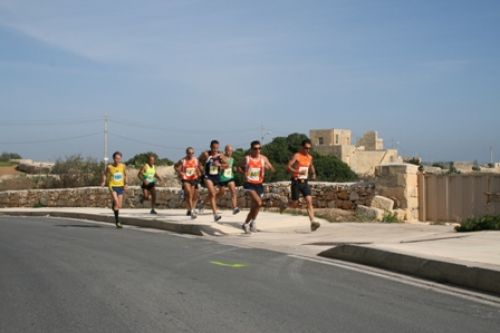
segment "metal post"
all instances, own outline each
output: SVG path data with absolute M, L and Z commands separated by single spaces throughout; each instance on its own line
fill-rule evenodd
M 104 159 L 105 169 L 106 167 L 109 159 L 108 154 L 108 115 L 109 114 L 105 113 L 104 118 Z

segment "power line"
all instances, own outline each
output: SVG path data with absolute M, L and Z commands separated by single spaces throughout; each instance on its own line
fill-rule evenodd
M 94 123 L 101 122 L 103 119 L 96 119 L 92 118 L 92 119 L 87 118 L 85 119 L 68 119 L 62 120 L 64 119 L 58 120 L 32 120 L 28 121 L 10 122 L 4 122 L 0 123 L 0 126 L 5 127 L 11 127 L 16 126 L 14 127 L 33 126 L 47 126 L 70 125 L 78 125 L 90 123 Z
M 148 142 L 131 138 L 129 137 L 120 135 L 112 132 L 108 132 L 111 136 L 115 137 L 128 141 L 136 143 L 143 144 L 151 146 L 154 146 L 167 149 L 186 150 L 186 147 L 180 147 L 168 146 L 160 144 Z
M 38 140 L 21 141 L 15 142 L 4 142 L 0 142 L 0 144 L 11 145 L 33 144 L 39 144 L 55 142 L 62 142 L 74 140 L 78 139 L 91 137 L 99 135 L 103 135 L 102 134 L 101 132 L 94 132 L 96 133 L 92 133 L 76 136 L 67 137 L 50 139 Z
M 204 132 L 206 133 L 213 132 L 213 129 L 196 129 L 190 128 L 168 127 L 164 127 L 147 125 L 139 122 L 118 120 L 110 119 L 109 121 L 112 123 L 123 126 L 139 128 L 154 130 L 174 132 L 198 132 L 196 133 Z M 217 129 L 217 133 L 248 133 L 252 132 L 252 133 L 260 131 L 259 127 L 254 129 L 233 129 L 227 130 L 221 129 Z

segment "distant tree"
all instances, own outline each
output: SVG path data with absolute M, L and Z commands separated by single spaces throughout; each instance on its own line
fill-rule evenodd
M 422 165 L 422 162 L 421 158 L 417 157 L 412 157 L 407 159 L 406 158 L 405 162 L 411 164 L 419 166 Z
M 450 161 L 449 162 L 439 161 L 440 162 L 436 162 L 432 163 L 433 168 L 434 167 L 438 167 L 442 169 L 448 169 L 450 165 L 453 165 L 454 163 Z
M 0 156 L 0 161 L 8 161 L 12 159 L 19 159 L 23 158 L 19 154 L 10 152 L 3 152 Z
M 175 164 L 170 159 L 166 158 L 159 158 L 159 157 L 156 153 L 152 152 L 147 152 L 143 153 L 137 154 L 124 163 L 135 168 L 139 168 L 143 166 L 147 161 L 149 156 L 151 155 L 155 156 L 156 160 L 156 165 L 161 166 L 169 166 Z
M 352 181 L 357 179 L 357 176 L 348 165 L 333 155 L 323 156 L 318 155 L 315 160 L 315 165 L 317 173 L 317 179 L 323 181 Z
M 454 162 L 449 162 L 449 166 L 447 174 L 460 174 L 461 172 L 454 166 Z

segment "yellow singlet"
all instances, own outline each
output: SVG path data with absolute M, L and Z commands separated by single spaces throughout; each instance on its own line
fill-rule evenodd
M 107 180 L 108 178 L 108 187 L 123 187 L 125 184 L 125 178 L 124 180 L 125 172 L 125 164 L 120 164 L 117 166 L 112 165 L 112 164 L 108 166 L 108 175 Z

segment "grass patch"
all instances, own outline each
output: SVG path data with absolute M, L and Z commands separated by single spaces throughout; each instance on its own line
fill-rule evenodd
M 366 214 L 358 213 L 354 216 L 356 216 L 357 222 L 377 222 L 373 216 L 370 216 Z
M 389 223 L 399 223 L 401 222 L 398 218 L 396 213 L 394 213 L 386 212 L 383 217 L 382 222 Z
M 33 208 L 42 208 L 47 207 L 47 206 L 43 204 L 39 201 L 33 205 Z
M 16 164 L 16 163 L 8 161 L 1 161 L 0 159 L 0 167 L 8 167 L 15 166 Z
M 466 232 L 486 230 L 500 230 L 500 215 L 494 216 L 490 216 L 488 215 L 483 217 L 477 218 L 470 218 L 463 221 L 460 226 L 455 226 L 455 230 L 459 232 Z

